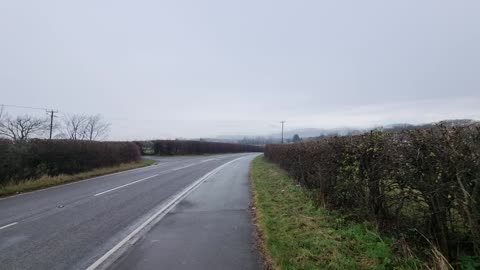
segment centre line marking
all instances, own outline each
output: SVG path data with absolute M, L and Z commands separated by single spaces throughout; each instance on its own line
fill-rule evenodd
M 13 226 L 19 223 L 17 222 L 13 222 L 15 223 L 11 223 L 0 227 L 0 230 Z
M 190 167 L 198 164 L 199 163 L 195 164 L 192 164 L 181 167 L 175 168 L 170 170 L 172 171 L 176 171 Z
M 142 179 L 137 180 L 133 182 L 123 185 L 107 190 L 96 194 L 93 196 L 99 196 L 110 192 L 124 187 L 132 185 L 136 183 L 144 181 L 155 177 L 159 175 L 160 174 L 156 174 Z
M 235 162 L 246 157 L 241 157 L 230 161 L 214 169 L 195 181 L 189 186 L 183 190 L 178 193 L 164 205 L 163 204 L 162 208 L 149 217 L 139 226 L 96 261 L 85 270 L 105 269 L 106 265 L 104 265 L 104 268 L 101 267 L 105 262 L 125 245 L 128 243 L 134 244 L 138 239 L 138 234 L 145 228 L 150 225 L 151 226 L 155 225 L 159 221 L 184 198 L 192 192 L 206 180 L 230 164 Z
M 184 166 L 172 169 L 170 170 L 172 171 L 176 171 L 190 167 L 204 163 L 215 159 L 206 159 L 208 160 L 199 161 L 201 162 L 191 164 Z

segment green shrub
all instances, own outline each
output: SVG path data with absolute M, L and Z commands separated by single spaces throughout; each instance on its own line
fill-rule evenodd
M 306 188 L 310 190 L 317 203 L 341 210 L 349 214 L 353 219 L 373 221 L 380 229 L 405 238 L 415 246 L 434 244 L 451 262 L 457 262 L 461 256 L 480 256 L 480 126 L 454 127 L 436 126 L 432 128 L 393 132 L 374 131 L 363 135 L 327 138 L 316 141 L 278 145 L 266 145 L 265 156 L 285 169 Z

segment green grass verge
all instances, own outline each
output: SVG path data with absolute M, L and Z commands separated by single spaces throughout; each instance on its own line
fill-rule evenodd
M 251 171 L 251 178 L 254 194 L 256 217 L 260 235 L 261 247 L 273 269 L 291 270 L 298 269 L 416 269 L 419 262 L 412 258 L 408 259 L 393 253 L 393 239 L 382 237 L 372 228 L 366 224 L 361 224 L 348 222 L 339 214 L 321 207 L 315 206 L 306 191 L 295 183 L 293 179 L 283 170 L 276 165 L 265 160 L 263 156 L 259 156 L 252 162 Z
M 157 161 L 149 159 L 143 159 L 137 162 L 126 163 L 111 167 L 106 167 L 71 175 L 65 175 L 65 174 L 54 176 L 50 176 L 46 175 L 40 178 L 36 179 L 29 179 L 5 185 L 0 187 L 0 197 L 3 197 L 11 195 L 40 189 L 53 186 L 60 185 L 66 183 L 73 182 L 94 177 L 113 173 L 148 166 L 153 164 Z

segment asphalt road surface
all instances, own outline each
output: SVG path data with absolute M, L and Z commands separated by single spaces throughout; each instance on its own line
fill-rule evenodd
M 185 269 L 261 269 L 260 259 L 254 245 L 253 231 L 248 210 L 250 196 L 248 182 L 248 167 L 255 154 L 229 154 L 208 156 L 160 158 L 157 165 L 95 178 L 17 196 L 0 199 L 0 269 Z

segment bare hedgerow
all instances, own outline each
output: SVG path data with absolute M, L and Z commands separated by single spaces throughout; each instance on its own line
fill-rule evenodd
M 480 127 L 476 125 L 457 127 L 439 125 L 429 128 L 394 132 L 374 131 L 361 135 L 325 138 L 317 141 L 278 145 L 267 145 L 265 152 L 267 158 L 277 163 L 286 170 L 306 188 L 311 190 L 315 199 L 319 204 L 341 210 L 358 220 L 366 219 L 374 222 L 381 229 L 400 236 L 415 245 L 433 246 L 449 261 L 454 262 L 463 255 L 480 256 Z M 428 242 L 422 240 L 419 234 L 426 237 Z
M 264 148 L 257 146 L 241 144 L 198 141 L 176 140 L 154 140 L 153 143 L 153 150 L 155 154 L 160 155 L 177 155 L 200 154 L 208 154 L 231 153 L 254 152 L 262 152 Z M 136 142 L 137 144 L 142 145 L 142 142 Z
M 34 179 L 46 175 L 53 176 L 61 174 L 73 174 L 93 169 L 118 165 L 122 163 L 134 162 L 140 160 L 140 150 L 136 144 L 129 142 L 104 142 L 69 140 L 49 140 L 33 139 L 20 143 L 5 139 L 0 139 L 0 177 L 0 186 L 17 180 Z

